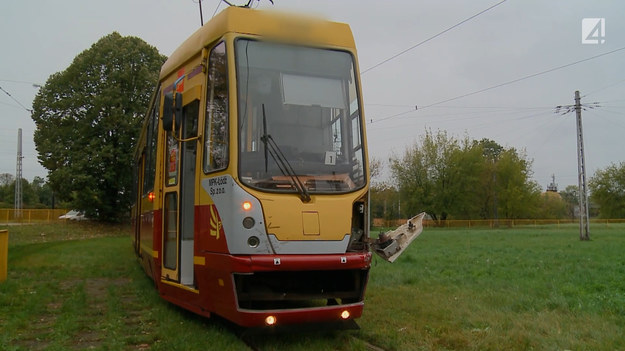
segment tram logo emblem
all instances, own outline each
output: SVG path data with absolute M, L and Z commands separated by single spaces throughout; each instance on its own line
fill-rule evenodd
M 222 223 L 219 214 L 215 205 L 210 205 L 209 208 L 209 235 L 215 237 L 218 241 L 220 237 L 220 233 L 222 229 Z

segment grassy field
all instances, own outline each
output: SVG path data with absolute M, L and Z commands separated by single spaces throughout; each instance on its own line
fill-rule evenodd
M 591 242 L 579 242 L 577 226 L 550 227 L 546 226 L 506 229 L 427 229 L 394 265 L 375 259 L 368 288 L 364 316 L 358 321 L 362 330 L 256 335 L 252 340 L 263 350 L 368 350 L 365 341 L 386 350 L 625 350 L 625 224 L 591 227 Z M 231 325 L 217 318 L 208 319 L 193 315 L 160 299 L 134 259 L 127 228 L 78 223 L 10 227 L 9 272 L 7 281 L 0 284 L 0 350 L 64 350 L 68 349 L 137 350 L 247 350 L 247 346 L 239 339 Z

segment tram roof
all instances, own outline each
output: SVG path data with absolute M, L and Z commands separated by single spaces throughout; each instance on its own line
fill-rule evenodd
M 316 45 L 355 49 L 355 45 L 351 30 L 347 24 L 328 21 L 316 18 L 288 13 L 282 13 L 274 11 L 264 11 L 230 6 L 217 15 L 189 37 L 175 50 L 162 67 L 160 77 L 163 78 L 173 72 L 193 56 L 209 45 L 228 33 L 235 33 L 253 36 L 264 37 L 268 39 L 307 45 Z

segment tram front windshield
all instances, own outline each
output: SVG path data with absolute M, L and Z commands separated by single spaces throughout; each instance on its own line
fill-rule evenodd
M 271 43 L 261 41 L 238 39 L 235 44 L 236 56 L 238 104 L 239 166 L 239 179 L 250 187 L 268 191 L 320 193 L 347 192 L 361 188 L 365 183 L 363 139 L 357 87 L 355 79 L 353 57 L 349 52 Z

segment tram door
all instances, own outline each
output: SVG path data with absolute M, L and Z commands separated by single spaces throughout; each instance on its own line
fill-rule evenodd
M 166 133 L 167 148 L 166 153 L 163 206 L 163 245 L 162 278 L 189 286 L 194 285 L 193 274 L 194 218 L 194 206 L 196 182 L 196 165 L 199 106 L 199 99 L 194 99 L 182 107 L 182 120 L 179 128 L 174 128 Z
M 142 205 L 143 184 L 143 180 L 144 174 L 143 174 L 145 158 L 145 152 L 143 152 L 138 162 L 136 163 L 134 171 L 135 173 L 134 179 L 135 182 L 133 186 L 135 199 L 134 200 L 135 203 L 133 216 L 134 220 L 133 224 L 134 226 L 134 247 L 136 255 L 141 255 L 140 244 L 142 219 L 143 203 Z

